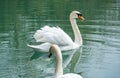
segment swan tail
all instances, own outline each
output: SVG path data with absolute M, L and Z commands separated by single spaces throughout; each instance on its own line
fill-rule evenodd
M 35 50 L 36 51 L 42 51 L 40 47 L 37 45 L 31 45 L 27 44 L 27 46 Z
M 31 45 L 27 44 L 27 46 L 35 50 L 35 51 L 42 52 L 49 52 L 50 44 L 48 43 L 44 43 L 40 45 Z

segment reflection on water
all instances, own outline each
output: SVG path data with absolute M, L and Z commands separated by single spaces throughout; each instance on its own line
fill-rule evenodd
M 45 25 L 55 26 L 59 26 L 72 37 L 72 40 L 74 38 L 72 30 L 70 26 L 69 19 L 69 13 L 73 10 L 77 10 L 81 11 L 86 19 L 85 21 L 81 21 L 77 20 L 79 28 L 80 28 L 82 34 L 84 46 L 83 44 L 82 48 L 82 52 L 80 48 L 80 50 L 63 53 L 63 64 L 65 73 L 69 72 L 73 72 L 78 73 L 83 72 L 83 76 L 86 78 L 120 78 L 119 71 L 120 73 L 119 65 L 120 67 L 120 60 L 119 62 L 120 56 L 120 48 L 119 50 L 120 42 L 120 20 L 120 5 L 120 1 L 118 0 L 104 0 L 100 1 L 96 0 L 88 0 L 87 2 L 84 0 L 78 1 L 80 0 L 69 1 L 71 0 L 58 1 L 54 0 L 50 1 L 45 0 L 41 1 L 14 0 L 13 1 L 5 0 L 1 0 L 0 3 L 0 60 L 1 58 L 0 65 L 0 78 L 48 78 L 48 77 L 52 78 L 54 71 L 55 60 L 54 58 L 48 59 L 47 56 L 49 54 L 43 54 L 37 53 L 37 56 L 33 56 L 35 52 L 33 50 L 26 46 L 26 44 L 31 43 L 35 43 L 35 40 L 33 39 L 33 35 L 36 30 Z

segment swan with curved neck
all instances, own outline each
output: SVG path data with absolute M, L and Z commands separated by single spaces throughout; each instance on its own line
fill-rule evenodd
M 84 20 L 84 19 L 81 13 L 77 11 L 72 11 L 70 14 L 70 20 L 74 34 L 75 38 L 74 43 L 73 41 L 68 34 L 64 32 L 61 28 L 57 27 L 44 26 L 44 27 L 40 29 L 35 32 L 34 37 L 37 43 L 38 42 L 43 42 L 42 44 L 38 45 L 29 45 L 28 43 L 28 46 L 38 51 L 47 52 L 49 52 L 49 50 L 51 43 L 54 44 L 60 45 L 59 46 L 62 51 L 64 51 L 74 49 L 80 47 L 82 44 L 82 37 L 76 22 L 76 18 L 78 18 L 82 20 Z
M 81 13 L 77 11 L 73 11 L 70 15 L 70 20 L 74 34 L 75 38 L 75 43 L 79 45 L 82 45 L 82 37 L 76 22 L 76 18 L 78 18 L 82 20 L 84 20 L 84 19 Z
M 56 65 L 55 74 L 54 78 L 83 78 L 83 77 L 77 74 L 72 73 L 68 73 L 63 75 L 62 61 L 62 56 L 61 51 L 59 47 L 57 45 L 53 44 L 52 46 L 51 44 L 50 51 L 49 49 L 50 53 L 49 57 L 51 57 L 52 53 L 55 53 L 56 59 Z

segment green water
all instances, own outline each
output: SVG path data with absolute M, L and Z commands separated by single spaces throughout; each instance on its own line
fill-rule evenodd
M 83 44 L 82 48 L 68 52 L 64 53 L 63 54 L 64 73 L 72 72 L 76 73 L 80 73 L 82 72 L 83 77 L 86 78 L 120 78 L 120 73 L 119 75 L 120 69 L 120 0 L 1 0 L 0 3 L 0 78 L 52 78 L 54 71 L 55 61 L 54 57 L 50 59 L 46 57 L 49 55 L 46 53 L 37 53 L 33 50 L 25 45 L 28 44 L 35 44 L 35 39 L 34 41 L 33 35 L 37 29 L 38 29 L 46 25 L 54 26 L 58 26 L 60 27 L 66 32 L 74 39 L 73 33 L 70 24 L 69 19 L 69 15 L 72 10 L 77 10 L 81 12 L 85 18 L 86 19 L 85 21 L 81 21 L 77 20 L 78 25 L 83 37 Z

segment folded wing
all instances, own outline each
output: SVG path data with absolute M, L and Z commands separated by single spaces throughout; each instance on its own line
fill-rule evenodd
M 71 38 L 60 28 L 58 27 L 54 27 L 46 26 L 42 28 L 41 29 L 36 31 L 34 35 L 34 37 L 37 43 L 38 42 L 47 42 L 59 45 L 60 46 L 64 46 L 68 45 L 73 44 L 73 42 Z

